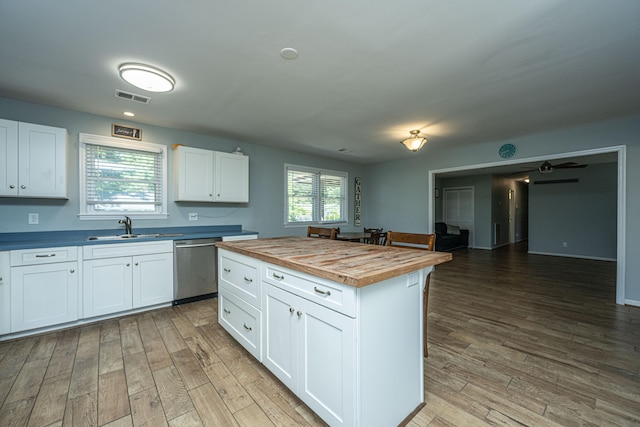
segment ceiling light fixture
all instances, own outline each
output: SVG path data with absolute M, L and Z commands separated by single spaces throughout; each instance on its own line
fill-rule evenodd
M 408 138 L 400 142 L 402 144 L 408 149 L 414 152 L 418 151 L 426 144 L 427 140 L 426 138 L 419 136 L 420 130 L 413 130 L 409 132 L 412 135 Z
M 124 63 L 119 66 L 118 70 L 122 79 L 136 87 L 151 92 L 168 92 L 174 89 L 175 79 L 167 73 L 157 68 L 148 65 L 136 63 Z
M 133 117 L 136 115 L 132 112 L 126 111 L 122 113 L 124 114 L 124 115 L 129 117 Z

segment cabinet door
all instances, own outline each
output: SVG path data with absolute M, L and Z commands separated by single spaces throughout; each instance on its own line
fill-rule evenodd
M 0 119 L 0 196 L 16 196 L 18 193 L 18 122 L 8 120 Z
M 137 308 L 142 307 L 169 302 L 173 299 L 173 253 L 159 253 L 161 254 L 142 255 L 133 257 L 133 308 Z
M 220 152 L 215 152 L 215 156 L 214 201 L 223 202 L 238 202 L 245 203 L 249 201 L 249 157 L 237 154 Z
M 119 258 L 97 259 L 84 261 L 83 283 L 84 297 L 84 317 L 87 318 L 132 309 L 132 257 L 121 257 Z
M 355 384 L 355 320 L 305 299 L 301 298 L 296 307 L 296 318 L 298 325 L 298 358 L 297 395 L 314 411 L 331 425 L 354 425 L 356 401 Z
M 181 146 L 176 149 L 176 185 L 174 197 L 176 201 L 213 201 L 213 172 L 214 158 L 213 151 L 189 147 Z
M 297 316 L 295 306 L 298 298 L 292 294 L 263 282 L 263 329 L 264 333 L 263 348 L 263 364 L 290 389 L 296 392 L 297 361 L 296 357 L 297 336 Z
M 22 266 L 11 268 L 11 331 L 15 332 L 78 320 L 78 283 L 77 262 L 66 262 L 62 263 Z
M 67 154 L 66 149 L 66 130 L 64 129 L 19 122 L 19 151 L 18 155 L 19 195 L 26 197 L 67 198 L 66 165 Z
M 10 332 L 11 319 L 10 314 L 11 314 L 10 287 L 10 251 L 4 251 L 0 253 L 0 335 L 6 334 Z

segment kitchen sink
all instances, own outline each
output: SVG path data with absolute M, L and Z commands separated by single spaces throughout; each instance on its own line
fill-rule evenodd
M 115 235 L 93 236 L 89 236 L 86 240 L 92 241 L 95 240 L 124 240 L 133 239 L 150 238 L 173 237 L 178 237 L 183 236 L 183 234 L 177 233 L 156 233 L 152 234 L 125 234 Z

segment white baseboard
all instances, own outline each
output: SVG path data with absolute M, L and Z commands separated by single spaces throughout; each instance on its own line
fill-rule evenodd
M 640 307 L 640 301 L 634 300 L 632 300 L 626 299 L 624 302 L 625 305 L 631 306 Z
M 598 257 L 583 255 L 570 254 L 562 253 L 554 253 L 534 251 L 528 251 L 528 254 L 541 255 L 574 258 L 585 259 L 596 260 L 616 262 L 617 260 L 616 258 Z

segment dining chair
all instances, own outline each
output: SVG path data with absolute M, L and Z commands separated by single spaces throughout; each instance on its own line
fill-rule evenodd
M 383 230 L 383 228 L 369 228 L 365 227 L 364 232 L 365 234 L 369 233 L 371 237 L 365 238 L 364 243 L 379 245 L 384 245 L 386 240 L 386 234 Z
M 308 226 L 307 237 L 324 238 L 335 240 L 338 233 L 338 228 L 334 228 L 316 227 Z
M 434 251 L 435 249 L 436 234 L 426 234 L 410 233 L 387 231 L 386 245 L 422 250 Z M 423 294 L 423 320 L 424 340 L 423 347 L 424 357 L 428 357 L 427 328 L 427 314 L 431 271 L 426 277 L 425 282 L 425 286 Z

